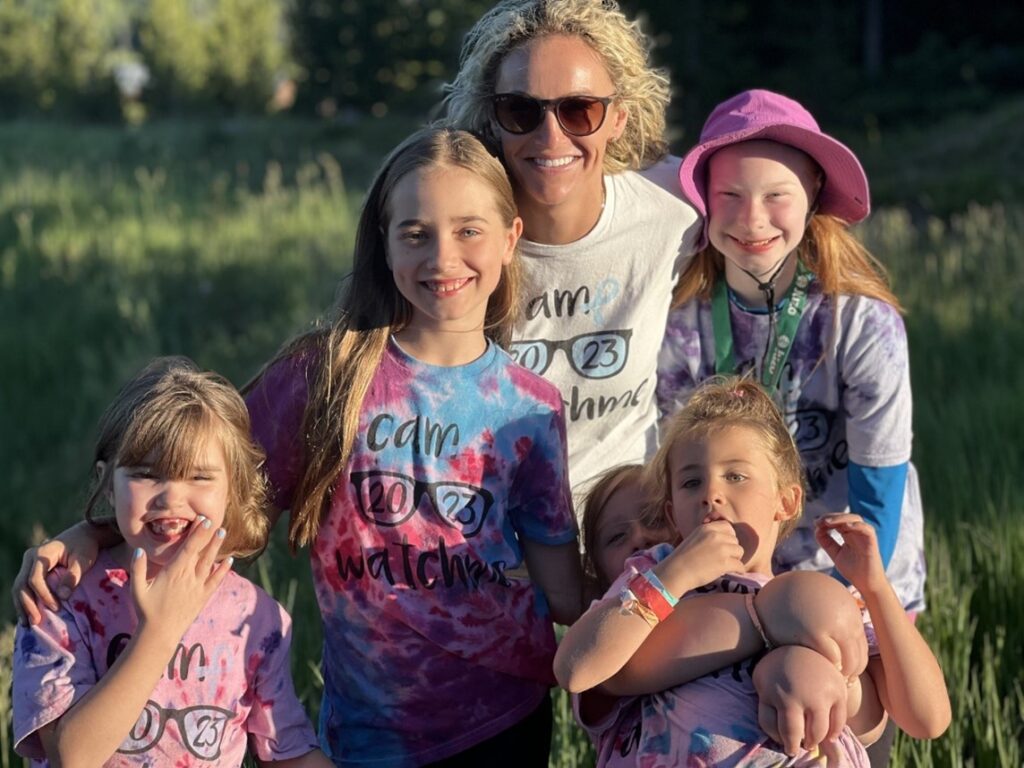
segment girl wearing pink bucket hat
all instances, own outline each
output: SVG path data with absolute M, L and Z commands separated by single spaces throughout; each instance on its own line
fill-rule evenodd
M 705 124 L 699 142 L 683 159 L 679 176 L 684 195 L 704 217 L 703 247 L 680 278 L 659 361 L 658 398 L 663 417 L 677 412 L 701 382 L 717 373 L 749 373 L 771 392 L 788 420 L 807 472 L 808 502 L 799 528 L 774 553 L 777 570 L 804 569 L 832 571 L 834 565 L 814 537 L 815 520 L 829 514 L 856 512 L 875 527 L 889 578 L 908 613 L 924 609 L 924 566 L 921 504 L 916 473 L 911 462 L 911 395 L 906 336 L 898 302 L 888 286 L 879 265 L 847 228 L 869 214 L 868 182 L 859 161 L 846 146 L 822 132 L 812 115 L 793 99 L 764 90 L 749 90 L 716 106 Z

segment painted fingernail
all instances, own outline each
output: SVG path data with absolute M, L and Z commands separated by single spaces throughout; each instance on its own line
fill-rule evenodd
M 133 558 L 132 556 L 133 561 L 138 559 L 142 556 L 143 552 L 142 548 L 136 548 L 133 553 Z
M 208 529 L 211 527 L 212 523 L 209 519 L 204 518 L 202 521 L 202 525 L 204 529 Z
M 234 562 L 234 557 L 230 555 L 227 559 L 229 569 L 233 564 Z
M 226 536 L 226 532 L 225 529 L 221 528 L 217 530 L 216 534 L 217 538 L 222 539 Z

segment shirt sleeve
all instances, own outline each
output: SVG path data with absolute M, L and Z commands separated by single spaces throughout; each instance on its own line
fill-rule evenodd
M 841 390 L 850 460 L 866 467 L 880 467 L 904 464 L 910 460 L 912 441 L 912 401 L 906 333 L 902 319 L 896 309 L 882 301 L 860 297 L 843 297 L 844 342 L 841 349 Z
M 578 532 L 569 487 L 566 431 L 563 407 L 560 403 L 555 409 L 538 412 L 528 417 L 534 428 L 525 430 L 531 436 L 529 446 L 516 472 L 509 499 L 509 513 L 517 532 L 529 540 L 551 545 L 568 543 L 576 537 Z
M 38 732 L 40 728 L 57 720 L 96 684 L 98 677 L 92 662 L 90 649 L 71 611 L 62 606 L 56 614 L 44 609 L 41 622 L 31 627 L 17 626 L 13 657 L 13 682 L 12 693 L 15 751 L 25 757 L 41 759 L 46 757 Z
M 310 367 L 303 358 L 295 357 L 279 361 L 268 369 L 245 396 L 251 420 L 253 436 L 266 453 L 266 470 L 272 491 L 271 495 L 274 506 L 281 510 L 290 509 L 295 488 L 300 478 L 304 459 L 304 442 L 302 436 L 302 427 L 308 395 L 308 376 L 312 375 Z
M 912 399 L 909 374 L 909 358 L 904 324 L 896 309 L 879 300 L 858 297 L 846 300 L 845 310 L 850 319 L 846 335 L 850 341 L 845 350 L 842 371 L 843 398 L 850 462 L 848 468 L 848 501 L 851 511 L 862 516 L 875 528 L 883 563 L 887 568 L 893 555 L 900 526 L 905 485 L 912 440 Z
M 883 566 L 887 568 L 895 549 L 899 528 L 908 468 L 908 463 L 885 467 L 866 467 L 851 461 L 848 466 L 849 502 L 851 511 L 861 516 L 875 528 Z
M 253 684 L 254 692 L 252 704 L 246 723 L 251 749 L 261 761 L 284 760 L 305 755 L 318 747 L 317 739 L 308 717 L 295 692 L 291 672 L 290 646 L 291 642 L 291 623 L 286 610 L 268 596 L 259 591 L 253 617 L 254 626 L 258 629 L 253 633 L 247 652 L 247 664 L 255 670 Z

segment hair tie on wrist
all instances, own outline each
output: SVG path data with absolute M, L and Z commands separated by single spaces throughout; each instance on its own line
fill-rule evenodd
M 754 594 L 748 592 L 744 597 L 744 603 L 748 614 L 754 626 L 761 638 L 764 644 L 766 649 L 770 651 L 776 647 L 774 643 L 768 638 L 754 605 Z

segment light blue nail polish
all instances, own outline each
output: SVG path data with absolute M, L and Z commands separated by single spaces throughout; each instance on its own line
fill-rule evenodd
M 204 529 L 208 529 L 210 528 L 212 524 L 210 520 L 204 518 L 202 524 L 202 525 Z
M 234 557 L 230 555 L 227 559 L 228 564 L 229 568 L 233 565 L 234 561 Z
M 222 528 L 217 530 L 216 535 L 218 538 L 223 539 L 226 535 L 226 531 Z
M 133 561 L 138 559 L 142 556 L 143 552 L 143 548 L 136 548 L 133 553 Z

